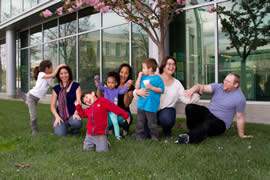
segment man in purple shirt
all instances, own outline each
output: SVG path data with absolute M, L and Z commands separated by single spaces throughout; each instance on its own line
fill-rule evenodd
M 248 136 L 244 134 L 244 112 L 246 103 L 246 99 L 242 92 L 238 88 L 240 85 L 240 75 L 233 73 L 229 73 L 226 77 L 223 84 L 215 84 L 204 85 L 198 84 L 194 86 L 190 89 L 185 91 L 185 96 L 191 97 L 196 91 L 200 94 L 205 93 L 209 93 L 213 95 L 210 104 L 209 108 L 195 104 L 191 104 L 187 105 L 185 110 L 187 121 L 187 125 L 189 132 L 180 135 L 176 143 L 184 144 L 193 143 L 198 143 L 210 136 L 215 136 L 219 135 L 223 133 L 230 128 L 232 122 L 235 115 L 236 115 L 236 119 L 238 131 L 239 138 L 251 138 L 254 136 Z

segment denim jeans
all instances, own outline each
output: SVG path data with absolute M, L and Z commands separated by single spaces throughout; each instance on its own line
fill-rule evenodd
M 56 126 L 55 128 L 54 126 L 54 134 L 57 136 L 66 136 L 68 133 L 68 128 L 70 125 L 71 129 L 71 133 L 74 134 L 78 134 L 83 125 L 82 120 L 79 120 L 75 118 L 73 121 L 73 115 L 71 115 L 68 121 L 68 126 L 65 122 L 61 122 L 61 124 Z M 53 125 L 55 121 L 55 117 L 53 117 Z

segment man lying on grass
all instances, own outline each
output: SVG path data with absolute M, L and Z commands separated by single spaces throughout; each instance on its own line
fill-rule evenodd
M 216 83 L 205 85 L 198 84 L 194 86 L 190 89 L 185 92 L 186 96 L 191 97 L 196 92 L 201 93 L 209 93 L 213 94 L 210 104 L 209 109 L 203 106 L 192 104 L 187 105 L 185 110 L 187 122 L 187 126 L 189 130 L 189 132 L 180 135 L 176 143 L 184 144 L 193 143 L 198 143 L 204 140 L 209 136 L 215 136 L 219 135 L 223 133 L 230 128 L 233 119 L 236 114 L 238 134 L 241 138 L 251 138 L 254 136 L 248 136 L 244 134 L 244 112 L 246 103 L 246 99 L 242 92 L 238 88 L 240 85 L 240 76 L 234 73 L 230 73 L 225 77 L 223 85 L 222 83 L 218 84 Z
M 108 112 L 112 112 L 119 116 L 120 116 L 129 123 L 130 119 L 128 113 L 123 110 L 113 103 L 106 99 L 102 97 L 97 98 L 94 91 L 90 91 L 92 92 L 87 92 L 82 94 L 81 98 L 81 102 L 89 106 L 89 107 L 84 110 L 81 105 L 77 102 L 75 102 L 76 109 L 80 116 L 84 118 L 88 117 L 89 119 L 86 126 L 87 130 L 87 133 L 84 142 L 83 149 L 86 150 L 94 150 L 95 146 L 97 152 L 104 152 L 108 151 L 108 143 L 106 133 L 106 129 L 108 126 Z

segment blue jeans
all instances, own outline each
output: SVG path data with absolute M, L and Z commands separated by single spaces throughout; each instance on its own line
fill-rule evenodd
M 79 133 L 81 128 L 82 128 L 83 122 L 82 124 L 82 120 L 79 120 L 75 118 L 73 121 L 73 115 L 71 116 L 70 117 L 68 121 L 68 126 L 65 122 L 61 122 L 61 124 L 56 126 L 55 128 L 54 126 L 54 134 L 57 136 L 66 136 L 68 133 L 68 128 L 70 125 L 71 129 L 71 133 L 73 134 L 77 134 Z M 53 125 L 55 121 L 55 117 L 53 117 Z
M 157 112 L 157 124 L 162 127 L 164 135 L 167 136 L 171 136 L 171 130 L 175 124 L 176 120 L 176 112 L 175 108 L 171 107 L 167 107 L 169 108 L 165 108 Z M 144 133 L 145 137 L 146 138 L 150 138 L 150 131 L 148 127 L 147 122 L 146 122 L 144 127 L 145 129 Z

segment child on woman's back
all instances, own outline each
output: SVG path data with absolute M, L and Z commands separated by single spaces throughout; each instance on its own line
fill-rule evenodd
M 107 140 L 106 131 L 108 124 L 108 113 L 109 111 L 113 112 L 119 116 L 122 116 L 123 119 L 128 121 L 129 124 L 130 120 L 128 113 L 124 110 L 120 108 L 116 105 L 108 100 L 102 97 L 97 98 L 94 91 L 90 91 L 92 92 L 87 92 L 82 94 L 81 98 L 81 102 L 89 106 L 89 107 L 84 110 L 80 104 L 76 101 L 75 103 L 77 112 L 78 112 L 80 116 L 84 118 L 88 117 L 89 118 L 86 126 L 87 130 L 86 136 L 84 142 L 83 149 L 86 150 L 93 150 L 95 146 L 96 147 L 96 151 L 99 152 L 104 152 L 108 151 L 108 144 Z
M 159 107 L 161 93 L 165 92 L 164 91 L 164 85 L 163 81 L 160 76 L 155 74 L 155 73 L 157 66 L 156 60 L 152 58 L 150 58 L 142 61 L 142 72 L 139 73 L 135 86 L 136 86 L 136 89 L 145 88 L 149 90 L 149 92 L 148 96 L 144 97 L 139 97 L 137 108 L 138 108 L 137 114 L 136 129 L 136 140 L 142 140 L 144 137 L 144 125 L 146 121 L 150 130 L 152 140 L 158 140 L 157 116 L 157 111 Z
M 118 73 L 114 72 L 109 72 L 107 76 L 107 87 L 104 87 L 101 83 L 98 75 L 95 76 L 95 80 L 98 84 L 98 89 L 103 92 L 104 92 L 104 97 L 110 101 L 111 102 L 117 105 L 117 102 L 118 94 L 125 94 L 125 93 L 131 85 L 132 84 L 132 80 L 129 80 L 126 84 L 122 89 L 117 88 L 118 85 L 120 80 L 119 75 Z M 112 121 L 114 129 L 115 135 L 115 136 L 119 141 L 120 139 L 120 133 L 117 115 L 111 112 L 109 112 L 109 115 Z
M 52 62 L 49 60 L 45 60 L 40 63 L 40 65 L 35 68 L 33 72 L 34 79 L 37 80 L 35 85 L 26 95 L 23 93 L 18 89 L 18 93 L 28 106 L 29 110 L 31 123 L 32 131 L 32 135 L 36 134 L 38 131 L 37 125 L 36 110 L 36 106 L 40 98 L 44 97 L 46 94 L 49 88 L 51 83 L 51 79 L 55 77 L 60 67 L 65 66 L 65 64 L 62 64 L 58 66 L 57 67 L 53 73 L 52 72 L 53 68 L 52 66 Z

